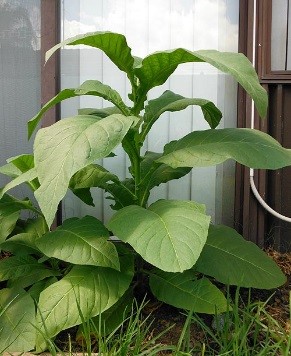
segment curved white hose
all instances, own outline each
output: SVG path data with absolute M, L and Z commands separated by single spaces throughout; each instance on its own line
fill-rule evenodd
M 281 220 L 291 223 L 291 218 L 283 215 L 279 213 L 270 207 L 263 199 L 260 195 L 255 185 L 254 180 L 254 169 L 250 169 L 250 184 L 252 191 L 254 195 L 258 201 L 263 207 L 266 210 L 271 214 Z M 257 13 L 256 15 L 257 2 L 258 1 L 254 0 L 254 5 L 253 32 L 253 54 L 252 63 L 255 68 L 256 54 L 256 23 Z M 251 118 L 251 129 L 254 129 L 254 114 L 255 112 L 254 103 L 252 99 Z

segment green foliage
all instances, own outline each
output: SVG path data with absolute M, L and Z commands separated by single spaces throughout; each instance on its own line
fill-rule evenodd
M 6 165 L 0 168 L 0 172 L 12 179 L 0 192 L 0 249 L 9 253 L 0 263 L 0 277 L 4 288 L 0 293 L 8 307 L 0 315 L 0 322 L 6 335 L 0 349 L 11 348 L 15 351 L 44 350 L 52 345 L 50 339 L 62 330 L 81 323 L 86 325 L 91 318 L 108 321 L 107 329 L 121 316 L 129 295 L 142 284 L 147 283 L 157 298 L 176 307 L 198 312 L 213 313 L 227 311 L 227 303 L 223 294 L 206 276 L 210 276 L 223 283 L 272 289 L 285 282 L 285 277 L 271 260 L 253 244 L 247 242 L 231 228 L 212 226 L 204 205 L 191 201 L 161 200 L 149 205 L 148 201 L 152 188 L 184 176 L 194 167 L 214 165 L 232 159 L 253 168 L 275 169 L 291 165 L 291 152 L 269 136 L 255 130 L 241 129 L 216 129 L 221 119 L 222 113 L 212 102 L 199 98 L 187 98 L 167 90 L 158 98 L 147 101 L 148 91 L 155 86 L 163 84 L 180 64 L 190 62 L 205 62 L 234 77 L 253 99 L 260 115 L 265 116 L 267 108 L 267 94 L 261 86 L 250 62 L 241 54 L 220 52 L 211 50 L 191 52 L 182 48 L 152 54 L 143 59 L 133 57 L 124 35 L 107 32 L 96 32 L 69 39 L 51 49 L 47 55 L 47 59 L 63 45 L 87 45 L 102 50 L 118 68 L 126 73 L 131 83 L 130 106 L 126 105 L 117 91 L 105 84 L 95 80 L 86 81 L 77 88 L 64 89 L 47 103 L 28 123 L 29 138 L 46 111 L 63 100 L 82 95 L 96 96 L 111 102 L 113 106 L 108 108 L 81 108 L 76 116 L 61 120 L 49 127 L 39 129 L 35 138 L 33 155 L 22 155 L 8 160 Z M 192 132 L 180 139 L 166 144 L 163 153 L 151 152 L 142 153 L 143 145 L 154 124 L 164 112 L 177 112 L 191 105 L 199 106 L 210 130 Z M 50 230 L 58 205 L 69 189 L 86 204 L 94 205 L 91 193 L 92 188 L 104 189 L 109 195 L 115 213 L 107 225 L 90 216 L 70 219 L 54 230 Z M 130 177 L 122 181 L 114 174 L 99 165 L 96 161 L 113 156 L 112 152 L 118 145 L 122 146 L 130 161 Z M 35 195 L 37 205 L 27 199 L 19 201 L 6 193 L 21 183 L 27 183 Z M 25 338 L 20 326 L 29 319 L 35 328 L 29 328 L 29 338 Z M 21 220 L 22 209 L 33 213 L 33 219 Z M 13 331 L 3 323 L 8 314 L 14 324 Z M 108 239 L 113 233 L 122 242 L 113 242 Z M 37 312 L 31 306 L 33 296 Z M 24 299 L 28 304 L 24 308 Z

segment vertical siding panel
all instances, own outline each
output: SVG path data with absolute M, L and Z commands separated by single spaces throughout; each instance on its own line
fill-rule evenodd
M 171 45 L 170 15 L 171 7 L 170 1 L 166 2 L 162 0 L 158 0 L 154 2 L 149 2 L 149 23 L 148 27 L 149 31 L 149 52 L 152 53 L 159 50 L 165 49 L 169 49 Z M 169 114 L 165 113 L 161 117 L 153 126 L 151 131 L 148 136 L 148 151 L 163 152 L 163 147 L 169 140 Z M 168 184 L 163 184 L 158 187 L 153 189 L 150 199 L 150 203 L 158 199 L 168 199 Z M 149 92 L 148 99 L 153 99 L 162 94 L 165 90 L 169 89 L 169 79 L 164 85 L 154 88 Z M 160 22 L 160 13 L 156 10 L 163 11 L 163 23 Z

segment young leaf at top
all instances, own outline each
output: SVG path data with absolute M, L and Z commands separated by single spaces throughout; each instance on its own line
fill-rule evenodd
M 30 351 L 35 347 L 36 331 L 34 327 L 35 321 L 35 307 L 34 302 L 30 295 L 22 289 L 14 289 L 7 288 L 0 290 L 0 310 L 6 310 L 0 314 L 0 351 L 1 355 L 5 352 L 18 352 L 20 353 Z
M 92 216 L 86 216 L 80 219 L 75 218 L 66 220 L 64 223 L 55 230 L 44 235 L 37 240 L 36 243 L 39 249 L 48 257 L 52 257 L 75 264 L 100 266 L 113 268 L 119 270 L 120 267 L 118 255 L 115 247 L 113 243 L 108 241 L 109 236 L 109 232 L 101 222 Z
M 92 96 L 96 96 L 101 97 L 113 103 L 117 107 L 120 112 L 125 115 L 129 115 L 129 110 L 122 100 L 118 92 L 113 89 L 109 86 L 104 84 L 99 81 L 95 80 L 87 80 L 77 88 L 65 89 L 61 91 L 54 97 L 45 104 L 41 109 L 32 119 L 28 121 L 28 137 L 29 139 L 37 126 L 43 115 L 47 110 L 64 100 L 78 96 L 87 95 Z M 102 118 L 97 115 L 96 119 Z M 89 114 L 92 115 L 92 113 Z
M 246 240 L 233 229 L 223 225 L 217 226 L 210 225 L 207 241 L 195 266 L 195 270 L 213 277 L 218 281 L 226 284 L 237 285 L 249 288 L 249 287 L 265 289 L 270 289 L 275 288 L 285 283 L 286 278 L 274 261 L 270 258 L 256 245 Z
M 150 288 L 154 295 L 160 300 L 175 307 L 193 311 L 195 312 L 202 313 L 212 314 L 224 312 L 227 310 L 227 302 L 222 292 L 207 279 L 208 278 L 197 279 L 193 271 L 189 270 L 182 273 L 171 273 L 160 271 L 150 274 Z
M 159 97 L 153 100 L 149 101 L 147 106 L 145 106 L 144 123 L 141 134 L 144 139 L 154 123 L 164 112 L 169 111 L 171 112 L 180 111 L 186 108 L 191 105 L 196 105 L 200 106 L 203 113 L 205 119 L 208 123 L 211 128 L 216 128 L 222 118 L 222 114 L 220 110 L 210 101 L 203 99 L 186 98 L 180 95 L 167 90 Z
M 261 117 L 266 116 L 268 98 L 266 92 L 260 84 L 256 73 L 250 61 L 242 53 L 221 52 L 214 50 L 203 50 L 192 52 L 182 48 L 178 49 L 153 53 L 143 59 L 142 64 L 134 69 L 135 75 L 139 78 L 140 82 L 137 93 L 140 99 L 138 106 L 142 105 L 149 90 L 154 87 L 163 84 L 175 70 L 179 64 L 191 62 L 207 62 L 221 71 L 232 75 L 252 98 Z
M 50 58 L 55 51 L 64 46 L 69 45 L 71 46 L 76 45 L 85 45 L 97 48 L 103 51 L 118 68 L 126 73 L 130 79 L 132 76 L 132 72 L 135 59 L 131 54 L 131 49 L 128 45 L 125 36 L 121 34 L 109 32 L 90 32 L 92 33 L 83 34 L 70 38 L 56 45 L 52 48 L 46 53 L 46 61 Z
M 34 144 L 35 158 L 35 164 L 39 181 L 42 186 L 34 193 L 49 226 L 52 222 L 59 203 L 66 193 L 71 177 L 77 172 L 86 166 L 93 163 L 96 160 L 108 156 L 113 149 L 120 143 L 136 118 L 116 114 L 97 121 L 94 117 L 90 115 L 79 116 L 62 120 L 51 126 L 38 131 Z M 49 171 L 46 167 L 50 167 Z
M 74 266 L 70 272 L 61 280 L 51 285 L 40 294 L 37 317 L 37 327 L 44 333 L 44 324 L 46 328 L 46 336 L 50 338 L 58 334 L 60 331 L 79 324 L 82 322 L 78 307 L 78 303 L 84 318 L 87 320 L 105 311 L 118 301 L 128 288 L 132 279 L 134 270 L 132 257 L 128 255 L 121 258 L 121 272 L 108 268 L 92 266 Z M 42 335 L 38 332 L 36 344 L 38 352 L 45 350 L 46 343 Z
M 161 200 L 154 203 L 147 209 L 134 205 L 123 208 L 116 213 L 108 223 L 108 228 L 119 238 L 123 241 L 130 244 L 145 260 L 157 267 L 165 271 L 174 272 L 181 272 L 192 267 L 198 258 L 206 241 L 210 219 L 205 213 L 205 206 L 194 202 L 186 201 L 174 201 Z
M 291 150 L 283 148 L 277 141 L 270 136 L 257 130 L 251 129 L 244 129 L 231 128 L 227 129 L 196 131 L 189 134 L 177 141 L 173 141 L 166 145 L 163 156 L 156 161 L 161 162 L 174 168 L 181 167 L 204 167 L 218 164 L 223 162 L 228 159 L 233 159 L 242 164 L 252 168 L 269 169 L 276 169 L 291 165 Z

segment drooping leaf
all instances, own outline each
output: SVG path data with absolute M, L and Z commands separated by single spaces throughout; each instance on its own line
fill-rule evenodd
M 168 165 L 164 164 L 160 164 L 155 161 L 161 157 L 163 157 L 161 153 L 150 152 L 146 152 L 146 153 L 141 163 L 141 180 L 139 189 L 141 193 L 144 197 L 143 200 L 146 201 L 151 189 L 161 184 L 172 180 L 181 178 L 190 172 L 192 168 L 184 167 L 173 168 Z
M 140 85 L 138 89 L 138 95 L 141 99 L 139 100 L 145 100 L 146 95 L 149 90 L 154 87 L 163 84 L 175 70 L 179 64 L 191 62 L 207 62 L 221 71 L 232 75 L 242 86 L 253 99 L 260 116 L 265 117 L 267 108 L 267 93 L 260 84 L 256 73 L 251 63 L 243 54 L 239 53 L 221 52 L 214 50 L 203 50 L 192 52 L 182 48 L 160 52 L 156 52 L 143 59 L 142 64 L 134 69 L 135 75 L 140 79 Z
M 23 173 L 28 171 L 34 167 L 34 158 L 32 154 L 21 154 L 23 155 L 16 156 L 11 158 L 7 160 L 8 163 L 12 163 L 15 166 Z
M 108 108 L 103 108 L 99 109 L 95 108 L 82 108 L 78 110 L 78 115 L 93 115 L 97 116 L 101 118 L 104 118 L 113 114 L 122 114 L 122 112 L 116 107 L 106 107 Z
M 73 193 L 77 196 L 84 202 L 89 205 L 94 206 L 93 199 L 90 192 L 90 187 L 103 187 L 106 182 L 111 181 L 118 181 L 118 177 L 99 165 L 93 164 L 85 167 L 79 171 L 71 178 L 69 186 Z
M 160 271 L 150 274 L 150 288 L 154 295 L 160 300 L 175 307 L 193 311 L 195 312 L 211 314 L 220 313 L 227 310 L 227 302 L 225 297 L 222 292 L 207 279 L 208 278 L 197 279 L 193 271 L 189 270 L 182 273 L 171 273 Z
M 101 187 L 109 181 L 119 181 L 118 177 L 107 170 L 103 167 L 99 165 L 95 164 L 90 164 L 74 174 L 70 181 L 70 188 L 74 190 L 77 189 L 87 188 L 94 187 Z
M 34 167 L 34 160 L 33 155 L 28 154 L 25 154 L 7 159 L 7 164 L 1 167 L 0 168 L 0 173 L 8 176 L 13 178 L 17 177 L 23 173 Z
M 135 204 L 137 202 L 137 198 L 134 191 L 134 183 L 133 179 L 129 178 L 121 182 L 107 183 L 102 186 L 102 188 L 111 195 L 106 198 L 112 200 L 116 202 L 110 206 L 114 210 L 118 210 L 126 206 Z
M 147 106 L 145 106 L 144 123 L 142 134 L 143 138 L 147 134 L 154 123 L 164 112 L 169 111 L 171 112 L 183 110 L 184 109 L 191 105 L 197 105 L 201 107 L 205 119 L 211 128 L 216 128 L 222 118 L 222 114 L 220 110 L 210 101 L 204 99 L 186 98 L 178 94 L 176 94 L 171 91 L 167 90 L 159 97 L 153 100 L 150 100 Z
M 108 268 L 89 266 L 74 266 L 70 272 L 62 279 L 46 288 L 40 295 L 38 306 L 39 310 L 37 316 L 37 326 L 43 332 L 45 323 L 48 337 L 52 337 L 59 333 L 60 331 L 81 323 L 82 319 L 78 310 L 78 304 L 82 312 L 83 316 L 86 320 L 95 316 L 110 308 L 123 295 L 130 285 L 133 275 L 133 259 L 129 256 L 121 257 L 121 272 Z M 37 334 L 37 352 L 45 350 L 45 341 L 40 333 Z
M 2 188 L 0 190 L 0 200 L 4 194 L 13 188 L 21 184 L 32 181 L 37 178 L 37 172 L 35 168 L 33 168 L 29 170 L 23 173 L 22 173 L 8 183 Z
M 8 163 L 0 167 L 0 174 L 2 174 L 12 178 L 14 178 L 20 175 L 21 173 L 21 171 L 11 163 Z
M 120 143 L 135 119 L 134 117 L 127 117 L 115 114 L 98 121 L 91 116 L 79 116 L 62 120 L 47 128 L 39 130 L 36 136 L 34 147 L 35 153 L 35 164 L 39 180 L 41 187 L 34 193 L 49 226 L 52 222 L 59 203 L 64 196 L 68 188 L 71 177 L 77 172 L 86 166 L 93 163 L 96 160 L 105 157 Z
M 204 167 L 218 164 L 223 162 L 228 159 L 233 159 L 242 164 L 252 168 L 269 169 L 276 169 L 291 165 L 291 150 L 283 148 L 277 141 L 270 136 L 257 130 L 251 129 L 244 129 L 231 128 L 227 129 L 199 131 L 190 133 L 180 140 L 171 142 L 165 146 L 164 155 L 156 161 L 162 162 L 174 168 L 181 167 Z
M 121 240 L 130 244 L 144 259 L 162 270 L 172 272 L 181 272 L 192 267 L 198 258 L 206 241 L 210 219 L 205 213 L 205 209 L 204 205 L 189 201 L 174 201 L 161 200 L 154 203 L 147 209 L 134 205 L 123 208 L 116 213 L 111 219 L 108 224 L 108 228 Z
M 109 86 L 104 84 L 97 80 L 87 80 L 76 89 L 75 92 L 76 95 L 93 95 L 101 97 L 111 102 L 125 115 L 130 115 L 130 111 L 129 109 L 124 103 L 121 97 L 118 92 L 113 89 Z M 116 110 L 113 110 L 115 111 L 111 114 L 116 114 Z
M 45 104 L 41 109 L 32 119 L 28 121 L 28 138 L 30 138 L 42 117 L 45 112 L 52 107 L 64 100 L 78 96 L 84 95 L 88 95 L 101 97 L 111 102 L 124 114 L 129 115 L 129 110 L 122 100 L 118 92 L 113 89 L 109 86 L 104 84 L 99 81 L 95 80 L 87 80 L 77 88 L 65 89 L 61 91 L 54 97 Z M 103 118 L 97 115 L 95 119 L 99 119 Z M 89 114 L 92 115 L 92 113 Z
M 131 54 L 131 48 L 127 44 L 125 36 L 120 34 L 109 32 L 91 32 L 93 33 L 82 34 L 72 38 L 67 39 L 50 49 L 46 54 L 46 62 L 54 52 L 63 46 L 68 45 L 85 45 L 93 47 L 98 48 L 104 52 L 118 68 L 126 73 L 130 78 L 132 75 L 132 71 L 134 62 L 134 58 Z
M 30 295 L 23 290 L 9 289 L 8 288 L 0 290 L 0 308 L 1 310 L 8 305 L 8 307 L 4 312 L 0 314 L 0 353 L 7 352 L 26 352 L 31 350 L 35 347 L 36 331 L 34 327 L 35 319 L 35 309 L 34 302 Z
M 0 243 L 4 242 L 5 240 L 13 230 L 19 217 L 20 210 L 30 210 L 34 212 L 38 212 L 33 206 L 29 200 L 30 199 L 19 200 L 6 194 L 0 199 Z
M 34 245 L 35 238 L 32 234 L 26 233 L 20 233 L 15 235 L 14 235 L 8 239 L 0 245 L 1 250 L 8 251 L 14 254 L 15 255 L 24 255 L 36 253 L 38 252 Z
M 109 236 L 109 232 L 101 222 L 92 216 L 86 216 L 79 219 L 68 219 L 60 226 L 55 230 L 44 235 L 37 240 L 36 243 L 38 247 L 46 256 L 55 258 L 75 264 L 100 266 L 113 268 L 119 270 L 120 267 L 118 255 L 115 247 L 113 243 L 108 241 Z
M 219 281 L 226 284 L 237 285 L 244 287 L 251 287 L 265 289 L 270 289 L 275 288 L 285 283 L 286 278 L 274 261 L 265 254 L 258 246 L 251 242 L 247 241 L 233 229 L 223 225 L 215 226 L 210 225 L 207 241 L 195 266 L 195 269 L 200 272 L 213 277 Z
M 0 281 L 4 281 L 10 279 L 15 279 L 20 277 L 24 277 L 39 273 L 41 271 L 47 271 L 54 272 L 46 268 L 43 264 L 39 263 L 36 259 L 29 255 L 24 256 L 13 256 L 5 258 L 0 261 Z M 52 272 L 50 275 L 54 275 Z
M 9 287 L 18 288 L 26 288 L 33 285 L 33 284 L 48 278 L 51 277 L 60 276 L 61 274 L 59 271 L 51 269 L 45 268 L 44 269 L 42 265 L 41 268 L 37 270 L 31 270 L 30 272 L 23 276 L 17 278 L 13 278 L 9 279 L 7 286 Z

